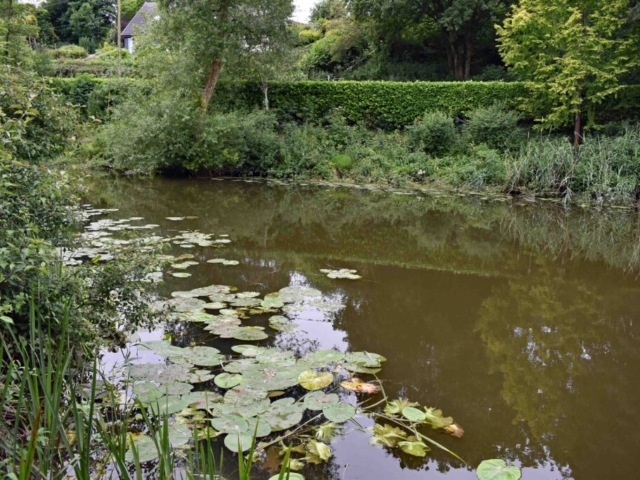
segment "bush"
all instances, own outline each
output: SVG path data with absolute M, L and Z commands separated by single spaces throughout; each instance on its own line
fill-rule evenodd
M 78 59 L 87 57 L 88 54 L 86 49 L 80 46 L 76 45 L 67 45 L 51 51 L 52 57 L 58 59 Z
M 0 147 L 0 151 L 10 158 L 37 161 L 51 159 L 63 152 L 69 143 L 74 132 L 77 116 L 75 110 L 66 106 L 63 100 L 52 92 L 36 75 L 6 66 L 0 66 Z
M 425 113 L 422 119 L 407 129 L 407 134 L 410 140 L 412 147 L 416 150 L 423 151 L 431 156 L 443 155 L 449 153 L 457 141 L 457 131 L 452 119 L 443 113 Z
M 477 145 L 481 144 L 485 144 L 491 148 L 502 150 L 508 150 L 518 148 L 523 138 L 523 131 L 518 127 L 519 115 L 512 110 L 507 110 L 503 104 L 497 103 L 487 107 L 483 107 L 472 110 L 469 114 L 469 119 L 464 127 L 464 131 L 465 139 Z
M 301 29 L 298 34 L 298 41 L 300 45 L 306 45 L 314 42 L 321 39 L 323 35 L 322 31 L 318 30 L 308 29 Z

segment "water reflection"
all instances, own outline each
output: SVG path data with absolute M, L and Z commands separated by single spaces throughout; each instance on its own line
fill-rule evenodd
M 191 251 L 202 264 L 189 270 L 193 277 L 167 280 L 163 293 L 214 284 L 228 284 L 265 293 L 290 285 L 302 285 L 320 289 L 328 302 L 345 304 L 345 308 L 331 314 L 309 308 L 296 315 L 301 331 L 274 337 L 267 342 L 303 353 L 316 347 L 374 351 L 389 358 L 381 373 L 386 393 L 444 409 L 465 427 L 466 436 L 459 440 L 435 433 L 437 440 L 456 451 L 474 467 L 485 458 L 502 457 L 524 467 L 524 479 L 578 479 L 632 478 L 640 464 L 633 451 L 639 439 L 640 387 L 638 383 L 640 294 L 636 276 L 639 270 L 639 223 L 635 213 L 621 210 L 596 211 L 447 196 L 402 196 L 370 191 L 233 182 L 152 180 L 96 183 L 88 192 L 96 206 L 118 206 L 123 216 L 143 216 L 168 232 L 188 227 L 164 220 L 168 216 L 198 215 L 188 226 L 206 233 L 229 234 L 233 242 L 215 255 L 240 261 L 236 268 L 204 263 L 212 254 L 204 250 Z M 369 435 L 351 427 L 333 442 L 334 456 L 330 464 L 308 468 L 304 473 L 309 479 L 432 478 L 471 479 L 475 474 L 451 456 L 435 451 L 425 460 L 369 446 Z M 176 345 L 211 344 L 228 353 L 233 342 L 217 340 L 197 326 L 178 324 L 168 328 Z M 329 280 L 319 268 L 355 268 L 364 278 L 356 282 Z M 251 322 L 265 326 L 267 318 L 255 317 Z M 371 419 L 361 418 L 363 426 L 371 426 Z

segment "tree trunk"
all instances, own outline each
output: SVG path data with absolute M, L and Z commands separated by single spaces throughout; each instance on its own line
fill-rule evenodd
M 454 79 L 458 81 L 468 80 L 470 78 L 471 68 L 471 63 L 473 55 L 473 46 L 472 41 L 467 39 L 463 41 L 453 32 L 448 32 L 446 40 L 447 48 L 447 57 L 450 72 Z
M 582 112 L 580 108 L 575 115 L 574 126 L 574 146 L 578 146 L 582 144 L 583 139 L 582 132 Z
M 268 94 L 268 84 L 266 81 L 261 85 L 261 89 L 263 93 L 264 99 L 264 107 L 267 112 L 270 108 Z
M 467 80 L 471 77 L 471 63 L 473 55 L 473 51 L 474 49 L 472 40 L 466 39 L 465 42 L 465 58 L 464 75 L 464 79 Z
M 202 106 L 204 111 L 206 111 L 210 102 L 216 86 L 222 66 L 222 59 L 219 57 L 214 60 L 214 61 L 211 67 L 203 93 L 202 100 Z

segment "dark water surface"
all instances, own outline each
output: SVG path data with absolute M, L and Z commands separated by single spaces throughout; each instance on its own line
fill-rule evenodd
M 465 459 L 469 466 L 438 450 L 423 459 L 369 445 L 369 435 L 351 428 L 332 442 L 334 456 L 328 464 L 304 469 L 306 479 L 407 479 L 422 478 L 475 479 L 474 469 L 482 459 L 503 458 L 522 467 L 524 480 L 637 478 L 640 467 L 640 305 L 639 261 L 640 257 L 640 226 L 636 212 L 622 210 L 564 209 L 556 205 L 420 193 L 410 195 L 323 186 L 289 186 L 251 182 L 199 180 L 101 181 L 90 188 L 89 197 L 96 207 L 118 207 L 122 216 L 143 216 L 147 222 L 160 224 L 165 234 L 185 228 L 229 236 L 233 243 L 220 250 L 192 249 L 201 264 L 188 270 L 193 276 L 186 279 L 168 278 L 163 293 L 221 283 L 267 294 L 289 285 L 309 285 L 348 306 L 336 315 L 310 315 L 299 319 L 302 332 L 278 335 L 263 343 L 306 351 L 313 347 L 377 352 L 388 358 L 379 376 L 390 399 L 401 396 L 428 406 L 438 406 L 462 425 L 467 433 L 461 440 L 434 432 L 432 436 Z M 198 328 L 173 332 L 173 342 L 179 345 L 208 344 L 227 352 L 229 346 Z M 363 277 L 362 281 L 330 280 L 318 271 L 322 268 L 355 268 Z M 239 260 L 241 265 L 227 267 L 204 263 L 215 256 Z M 173 224 L 164 217 L 196 215 L 199 219 Z M 372 426 L 372 419 L 357 417 L 363 426 Z

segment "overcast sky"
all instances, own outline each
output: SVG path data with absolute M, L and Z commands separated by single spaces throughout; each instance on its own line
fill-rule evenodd
M 314 5 L 320 1 L 318 0 L 293 0 L 296 8 L 293 15 L 293 19 L 300 22 L 308 22 L 309 20 L 310 13 Z

